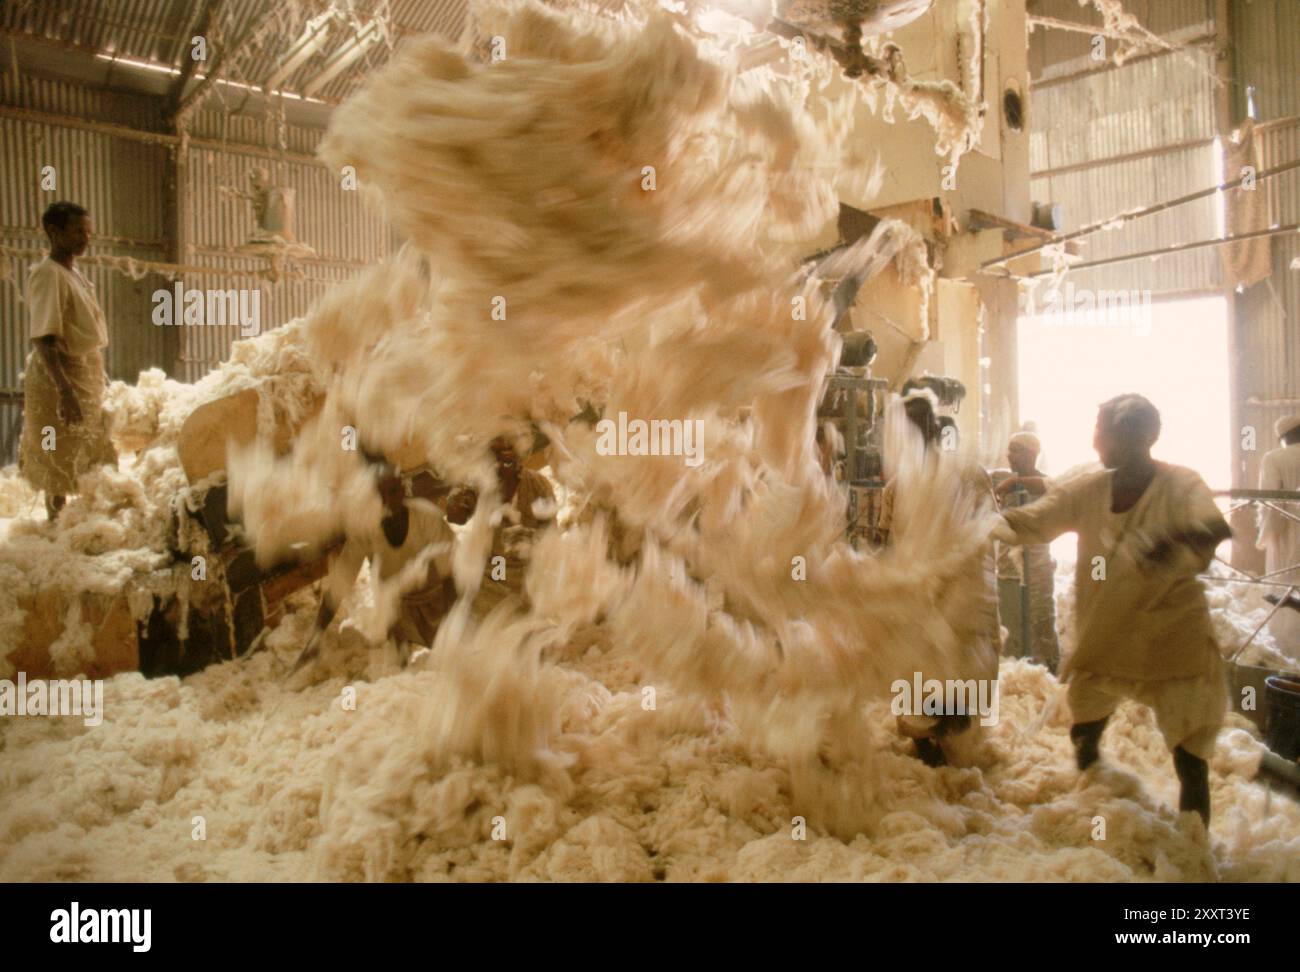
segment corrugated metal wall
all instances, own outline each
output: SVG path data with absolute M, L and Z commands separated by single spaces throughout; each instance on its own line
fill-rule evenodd
M 1060 202 L 1068 230 L 1127 211 L 1214 185 L 1214 56 L 1209 49 L 1196 48 L 1133 62 L 1033 89 L 1031 107 L 1031 197 L 1038 202 Z M 1219 288 L 1219 264 L 1213 250 L 1199 250 L 1149 261 L 1123 263 L 1071 274 L 1077 288 L 1150 290 L 1154 293 L 1193 292 Z M 1210 198 L 1088 237 L 1083 259 L 1094 260 L 1209 238 L 1216 233 L 1216 200 Z
M 163 207 L 158 188 L 163 182 L 169 155 L 165 147 L 57 125 L 0 117 L 0 167 L 6 175 L 0 182 L 0 244 L 19 249 L 44 250 L 45 238 L 40 225 L 40 214 L 49 203 L 63 198 L 79 202 L 89 210 L 97 237 L 88 253 L 151 260 L 163 260 Z M 163 352 L 162 334 L 149 324 L 150 296 L 158 283 L 156 277 L 135 281 L 105 268 L 83 265 L 83 270 L 96 286 L 110 325 L 110 345 L 106 363 L 111 377 L 132 379 L 141 369 L 160 362 Z M 0 103 L 79 119 L 115 123 L 153 132 L 161 129 L 159 107 L 149 98 L 6 73 L 0 83 Z M 15 392 L 21 388 L 19 377 L 28 349 L 28 322 L 21 292 L 28 268 L 36 259 L 10 258 L 7 274 L 0 287 L 0 391 Z M 14 433 L 20 412 L 15 401 L 0 402 L 0 463 L 12 460 L 15 446 Z M 54 165 L 58 184 L 54 192 L 41 190 L 41 167 Z
M 1147 29 L 1188 48 L 1132 58 L 1120 66 L 1092 60 L 1090 34 L 1038 27 L 1031 36 L 1031 193 L 1034 201 L 1061 203 L 1065 229 L 1071 229 L 1213 185 L 1215 173 L 1215 56 L 1212 48 L 1199 42 L 1213 33 L 1213 4 L 1208 0 L 1132 0 L 1124 5 Z M 1212 249 L 1147 260 L 1122 263 L 1070 274 L 1076 287 L 1100 290 L 1150 290 L 1154 295 L 1201 292 L 1220 289 L 1219 263 Z M 1217 233 L 1216 200 L 1211 198 L 1087 237 L 1082 259 L 1094 260 L 1209 238 Z M 1100 17 L 1091 6 L 1082 7 L 1074 0 L 1034 0 L 1029 14 L 1100 26 Z
M 1260 451 L 1242 454 L 1240 486 L 1256 486 L 1261 452 L 1277 445 L 1271 428 L 1278 417 L 1300 411 L 1300 272 L 1289 267 L 1300 255 L 1300 241 L 1294 233 L 1272 238 L 1272 276 L 1268 279 L 1235 296 L 1237 335 L 1237 377 L 1243 423 L 1254 426 L 1260 433 Z M 1260 124 L 1256 134 L 1261 166 L 1267 167 L 1300 158 L 1300 82 L 1297 78 L 1297 65 L 1300 61 L 1300 5 L 1291 0 L 1257 0 L 1249 4 L 1232 4 L 1233 71 L 1237 82 L 1232 93 L 1236 118 L 1245 117 L 1247 86 L 1254 87 Z M 1260 184 L 1268 202 L 1270 222 L 1281 224 L 1300 223 L 1300 172 L 1293 171 Z
M 261 287 L 262 328 L 273 328 L 303 314 L 330 287 L 393 251 L 398 241 L 384 219 L 366 204 L 360 192 L 343 189 L 340 177 L 320 163 L 306 160 L 315 150 L 322 132 L 279 123 L 274 113 L 248 117 L 205 111 L 196 119 L 195 136 L 225 143 L 223 147 L 194 147 L 189 154 L 187 238 L 194 249 L 186 263 L 223 270 L 222 274 L 187 275 L 182 281 L 186 287 L 200 289 Z M 246 244 L 256 225 L 251 203 L 236 193 L 248 190 L 250 173 L 264 168 L 274 184 L 294 189 L 297 240 L 315 249 L 317 257 L 296 262 L 297 277 L 273 282 L 253 276 L 267 264 L 256 257 L 233 256 L 231 252 Z M 194 381 L 228 356 L 230 343 L 239 337 L 238 328 L 188 327 L 182 330 L 178 377 Z M 242 271 L 242 278 L 226 275 Z

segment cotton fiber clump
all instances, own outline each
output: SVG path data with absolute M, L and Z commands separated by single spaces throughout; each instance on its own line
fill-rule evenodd
M 960 880 L 1300 880 L 1300 808 L 1250 781 L 1261 746 L 1233 716 L 1221 738 L 1210 776 L 1216 813 L 1208 847 L 1193 818 L 1176 818 L 1177 785 L 1162 738 L 1147 711 L 1127 705 L 1116 714 L 1102 747 L 1106 767 L 1083 778 L 1075 771 L 1063 717 L 1033 729 L 1060 688 L 1043 669 L 1021 662 L 1003 663 L 1002 722 L 990 730 L 986 768 L 928 770 L 905 751 L 886 708 L 873 708 L 862 726 L 876 752 L 872 773 L 829 752 L 827 769 L 870 791 L 877 815 L 860 836 L 834 838 L 810 823 L 799 841 L 788 766 L 757 749 L 717 704 L 685 701 L 662 686 L 655 711 L 642 708 L 643 668 L 634 654 L 596 642 L 573 650 L 536 689 L 560 697 L 550 768 L 528 782 L 500 765 L 442 751 L 432 741 L 447 686 L 437 670 L 422 668 L 366 682 L 372 652 L 345 630 L 326 679 L 302 691 L 280 688 L 281 671 L 311 626 L 310 603 L 272 635 L 271 653 L 213 668 L 182 681 L 119 675 L 105 687 L 105 725 L 87 730 L 79 719 L 5 719 L 0 777 L 0 880 Z M 1098 814 L 1108 822 L 1105 841 L 1091 838 Z M 357 689 L 355 712 L 341 706 L 347 687 Z M 195 815 L 205 818 L 206 840 L 194 840 Z

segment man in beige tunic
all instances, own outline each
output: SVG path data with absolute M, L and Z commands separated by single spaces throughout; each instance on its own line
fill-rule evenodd
M 1300 544 L 1300 523 L 1285 514 L 1300 515 L 1300 504 L 1274 503 L 1268 506 L 1261 506 L 1258 511 L 1259 545 L 1266 553 L 1266 572 L 1272 582 L 1300 585 Z M 1300 491 L 1300 414 L 1278 419 L 1274 427 L 1282 446 L 1265 454 L 1260 463 L 1259 489 L 1274 491 Z M 1281 647 L 1290 654 L 1300 648 L 1300 612 L 1285 605 L 1271 617 L 1269 628 Z
M 1196 576 L 1207 567 L 1218 544 L 1232 535 L 1204 482 L 1195 471 L 1153 460 L 1149 453 L 1160 432 L 1160 416 L 1151 403 L 1138 395 L 1123 395 L 1100 406 L 1094 442 L 1104 468 L 1058 485 L 1035 503 L 1005 512 L 993 538 L 1006 542 L 1047 543 L 1067 531 L 1077 532 L 1076 604 L 1078 643 L 1062 667 L 1074 722 L 1070 732 L 1080 770 L 1094 764 L 1105 723 L 1124 697 L 1151 707 L 1174 760 L 1181 786 L 1180 811 L 1197 811 L 1208 826 L 1210 811 L 1207 762 L 1226 711 L 1226 691 L 1222 661 L 1214 637 L 1205 592 Z
M 1019 658 L 1029 657 L 1056 672 L 1059 662 L 1059 649 L 1056 631 L 1054 588 L 1055 565 L 1047 545 L 1038 544 L 1015 548 L 1000 544 L 997 559 L 1000 621 L 1007 632 L 1006 654 Z M 1007 453 L 1011 474 L 1000 478 L 994 487 L 1000 508 L 1015 508 L 1028 504 L 1048 491 L 1051 480 L 1036 467 L 1042 444 L 1034 433 L 1020 431 L 1010 437 Z M 1028 645 L 1025 639 L 1025 612 L 1028 618 Z M 1027 603 L 1027 612 L 1022 611 L 1022 600 Z
M 74 258 L 86 252 L 92 225 L 85 209 L 70 202 L 55 202 L 45 211 L 42 222 L 50 243 L 50 255 L 30 269 L 27 286 L 32 350 L 26 361 L 24 383 L 24 423 L 19 461 L 22 474 L 34 488 L 44 491 L 48 516 L 53 520 L 64 505 L 66 496 L 77 491 L 77 477 L 99 464 L 117 464 L 102 405 L 106 382 L 102 350 L 108 344 L 105 317 L 96 299 L 93 285 L 74 266 Z

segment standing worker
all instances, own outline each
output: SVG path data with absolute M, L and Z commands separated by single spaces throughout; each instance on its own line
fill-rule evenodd
M 50 243 L 50 254 L 30 270 L 27 286 L 27 300 L 31 315 L 30 334 L 33 348 L 26 361 L 24 383 L 24 420 L 19 468 L 32 487 L 44 491 L 48 517 L 54 521 L 69 495 L 76 492 L 78 477 L 97 465 L 117 463 L 102 405 L 106 382 L 103 353 L 108 341 L 104 314 L 96 298 L 93 284 L 74 267 L 74 258 L 86 252 L 92 227 L 86 210 L 71 202 L 55 202 L 48 207 L 41 220 Z
M 1266 571 L 1274 582 L 1300 585 L 1300 524 L 1277 509 L 1266 506 L 1259 510 L 1259 545 L 1266 553 Z M 1300 491 L 1300 414 L 1278 420 L 1274 429 L 1283 446 L 1265 454 L 1260 465 L 1259 490 Z M 1284 605 L 1269 621 L 1269 630 L 1285 650 L 1300 646 L 1300 612 Z M 1300 514 L 1300 509 L 1291 508 L 1292 515 Z
M 1016 549 L 1000 543 L 998 566 L 999 607 L 1002 624 L 1008 629 L 1008 654 L 1014 657 L 1029 657 L 1045 665 L 1053 672 L 1057 670 L 1059 659 L 1054 596 L 1054 564 L 1047 544 L 1032 544 Z M 997 484 L 995 491 L 1001 509 L 1024 505 L 1043 495 L 1049 487 L 1049 479 L 1035 466 L 1041 451 L 1041 442 L 1032 432 L 1020 431 L 1010 438 L 1007 455 L 1012 474 Z
M 1207 567 L 1218 544 L 1232 535 L 1202 478 L 1192 470 L 1152 460 L 1150 450 L 1160 433 L 1160 413 L 1142 396 L 1129 394 L 1111 400 L 1100 406 L 1093 443 L 1105 468 L 1058 484 L 1034 504 L 1004 511 L 993 539 L 1016 543 L 1046 543 L 1066 532 L 1077 531 L 1076 606 L 1078 642 L 1063 666 L 1073 723 L 1070 732 L 1080 770 L 1085 770 L 1098 760 L 1100 739 L 1108 719 L 1124 697 L 1152 708 L 1181 782 L 1180 811 L 1197 811 L 1208 826 L 1211 811 L 1207 764 L 1228 705 L 1223 665 L 1214 636 L 1205 592 L 1196 576 Z

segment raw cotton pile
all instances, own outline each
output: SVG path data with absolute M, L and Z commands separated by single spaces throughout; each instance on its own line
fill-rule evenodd
M 78 719 L 7 719 L 0 723 L 0 880 L 292 880 L 384 878 L 398 880 L 1087 880 L 1300 881 L 1300 807 L 1251 781 L 1260 746 L 1236 716 L 1223 735 L 1210 773 L 1215 816 L 1208 845 L 1194 817 L 1176 815 L 1177 784 L 1167 751 L 1149 711 L 1125 705 L 1107 730 L 1101 769 L 1079 776 L 1060 714 L 1035 728 L 1060 687 L 1043 669 L 1021 662 L 1003 663 L 1001 722 L 990 730 L 981 768 L 929 770 L 907 754 L 884 707 L 873 708 L 862 729 L 876 753 L 870 773 L 832 746 L 825 754 L 828 768 L 871 793 L 877 814 L 862 834 L 842 841 L 811 823 L 801 841 L 789 767 L 761 750 L 727 717 L 724 704 L 694 704 L 651 679 L 635 652 L 595 636 L 576 641 L 537 690 L 561 698 L 551 767 L 529 782 L 492 761 L 450 753 L 438 746 L 438 721 L 459 719 L 468 700 L 449 691 L 430 654 L 401 674 L 383 675 L 386 653 L 368 650 L 352 630 L 330 641 L 325 679 L 303 690 L 284 689 L 279 679 L 310 626 L 309 602 L 270 637 L 270 651 L 184 679 L 117 676 L 106 685 L 104 725 L 87 730 Z M 645 709 L 646 687 L 657 687 L 656 709 Z M 1092 839 L 1098 815 L 1106 820 L 1105 840 Z M 343 706 L 348 688 L 355 689 L 355 710 Z
M 307 353 L 299 345 L 302 327 L 296 322 L 250 341 L 235 343 L 230 360 L 193 386 L 171 381 L 155 369 L 142 374 L 137 385 L 111 382 L 106 397 L 115 442 L 140 452 L 122 458 L 118 468 L 100 467 L 82 477 L 79 490 L 53 526 L 46 522 L 41 504 L 12 469 L 0 482 L 0 516 L 17 517 L 0 536 L 0 678 L 13 676 L 13 665 L 7 658 L 21 643 L 26 605 L 37 592 L 128 594 L 135 619 L 147 618 L 155 596 L 168 597 L 177 591 L 167 536 L 175 503 L 190 503 L 201 484 L 189 484 L 177 458 L 176 440 L 185 418 L 198 405 L 250 387 L 259 390 L 259 427 L 273 429 L 278 415 L 297 420 L 320 394 L 321 383 Z M 82 630 L 73 624 L 66 638 Z M 65 654 L 71 663 L 78 653 Z

